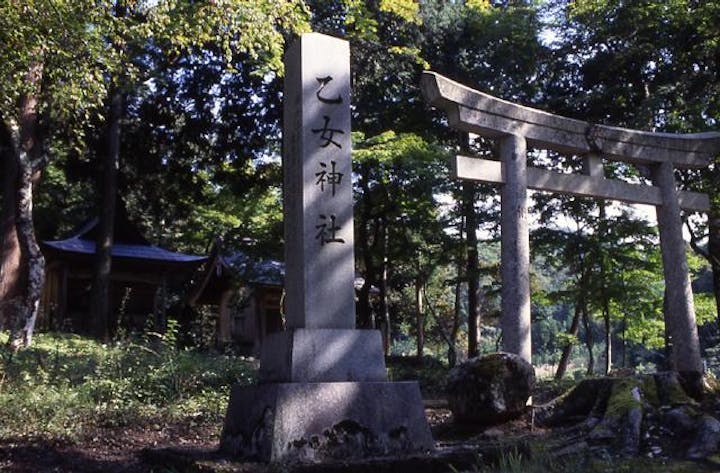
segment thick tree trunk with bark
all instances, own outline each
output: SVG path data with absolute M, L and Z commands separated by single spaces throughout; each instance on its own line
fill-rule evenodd
M 107 149 L 105 149 L 101 183 L 102 204 L 99 210 L 99 219 L 95 258 L 94 277 L 92 291 L 92 313 L 93 329 L 95 336 L 101 340 L 106 341 L 110 340 L 112 328 L 111 317 L 110 279 L 112 263 L 112 252 L 117 193 L 117 178 L 119 158 L 120 138 L 120 126 L 123 104 L 122 95 L 118 89 L 114 88 L 111 95 L 108 124 Z
M 14 186 L 15 192 L 14 224 L 20 254 L 19 267 L 2 275 L 2 286 L 21 289 L 16 296 L 1 302 L 12 305 L 12 319 L 10 323 L 10 337 L 7 344 L 13 351 L 30 345 L 38 312 L 44 280 L 45 262 L 35 237 L 32 215 L 33 195 L 33 187 L 45 162 L 45 158 L 39 132 L 38 100 L 43 74 L 43 63 L 39 60 L 30 64 L 26 77 L 28 89 L 32 91 L 20 98 L 16 134 L 2 116 L 4 141 L 9 135 L 9 152 L 16 163 L 17 175 Z M 14 254 L 3 252 L 2 266 L 6 267 L 7 261 L 5 258 Z M 7 235 L 12 235 L 13 229 L 3 228 L 3 239 Z M 9 219 L 2 224 L 12 224 Z M 12 269 L 12 263 L 6 268 Z
M 23 303 L 18 306 L 18 311 L 12 325 L 9 343 L 12 350 L 30 346 L 37 317 L 44 281 L 45 261 L 35 237 L 32 215 L 33 201 L 33 182 L 36 171 L 32 161 L 21 153 L 20 180 L 18 195 L 18 207 L 17 224 L 20 244 L 27 267 L 27 282 L 26 291 Z
M 2 174 L 3 196 L 0 212 L 0 329 L 9 328 L 11 321 L 15 319 L 15 310 L 21 299 L 24 287 L 21 260 L 22 255 L 16 222 L 17 206 L 17 194 L 19 178 L 18 163 L 11 134 L 0 117 L 0 170 Z

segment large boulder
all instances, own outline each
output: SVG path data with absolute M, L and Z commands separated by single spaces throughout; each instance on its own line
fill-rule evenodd
M 501 352 L 486 355 L 471 359 L 452 369 L 448 375 L 447 392 L 449 406 L 457 423 L 488 425 L 503 422 L 517 417 L 523 413 L 535 383 L 535 374 L 532 365 L 517 355 Z

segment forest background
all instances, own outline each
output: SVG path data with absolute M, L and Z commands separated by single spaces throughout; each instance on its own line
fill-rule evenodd
M 107 244 L 98 246 L 96 279 L 93 287 L 98 337 L 108 338 L 107 286 L 113 214 L 118 198 L 155 245 L 202 255 L 219 235 L 228 251 L 242 250 L 263 258 L 282 259 L 281 149 L 282 51 L 301 31 L 318 31 L 350 40 L 352 66 L 356 265 L 365 282 L 358 294 L 358 326 L 381 328 L 387 335 L 389 353 L 439 356 L 450 362 L 499 347 L 499 199 L 496 187 L 457 182 L 449 176 L 448 158 L 458 152 L 493 157 L 494 144 L 450 130 L 441 115 L 427 106 L 419 93 L 419 73 L 429 69 L 497 97 L 590 122 L 646 130 L 685 133 L 716 130 L 720 113 L 720 3 L 687 0 L 649 1 L 592 0 L 502 1 L 385 0 L 305 1 L 295 0 L 133 1 L 8 0 L 0 3 L 0 172 L 2 177 L 0 298 L 14 348 L 31 343 L 43 264 L 36 241 L 62 238 L 90 217 L 99 216 Z M 535 193 L 532 202 L 533 355 L 535 364 L 548 364 L 561 377 L 569 366 L 589 374 L 629 366 L 651 369 L 662 364 L 664 342 L 662 269 L 653 213 L 605 201 Z M 720 299 L 720 161 L 718 156 L 707 170 L 677 172 L 682 187 L 711 194 L 710 216 L 685 215 L 703 353 L 710 367 L 720 363 L 718 330 Z M 580 169 L 581 158 L 531 151 L 532 164 L 568 173 Z M 647 169 L 609 162 L 606 177 L 647 183 Z

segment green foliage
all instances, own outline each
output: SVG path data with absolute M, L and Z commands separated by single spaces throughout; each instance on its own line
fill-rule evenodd
M 282 72 L 283 66 L 282 59 L 285 34 L 297 34 L 309 31 L 308 17 L 309 13 L 304 2 L 297 0 L 266 0 L 258 1 L 236 0 L 219 0 L 211 2 L 187 2 L 159 1 L 156 6 L 149 8 L 148 16 L 157 26 L 152 31 L 154 39 L 169 43 L 171 49 L 167 52 L 178 54 L 183 50 L 213 45 L 219 49 L 228 65 L 232 65 L 234 55 L 239 53 L 245 55 L 261 66 L 256 72 L 261 75 L 270 72 Z
M 77 124 L 89 121 L 96 113 L 106 95 L 106 85 L 102 74 L 117 62 L 104 42 L 103 32 L 107 22 L 103 8 L 95 8 L 95 1 L 66 1 L 35 0 L 27 2 L 0 2 L 0 88 L 4 91 L 0 96 L 0 117 L 11 129 L 19 124 L 18 104 L 22 96 L 34 96 L 39 98 L 38 112 L 60 128 L 74 128 L 76 133 L 66 136 L 65 141 L 70 148 L 83 146 L 85 130 Z M 38 83 L 28 80 L 28 72 L 37 67 L 43 81 Z M 55 137 L 58 130 L 50 129 L 50 135 Z
M 657 131 L 691 133 L 716 129 L 720 117 L 719 68 L 717 49 L 720 39 L 720 29 L 708 25 L 717 25 L 720 18 L 720 9 L 717 2 L 689 2 L 678 0 L 659 2 L 625 2 L 617 0 L 586 0 L 570 2 L 554 0 L 547 3 L 556 8 L 547 18 L 555 22 L 554 60 L 549 65 L 546 92 L 551 107 L 564 114 L 590 121 Z M 701 170 L 678 172 L 681 185 L 709 193 L 711 202 L 711 215 L 717 215 L 720 208 L 720 169 L 716 156 L 710 167 Z M 708 225 L 690 218 L 694 233 L 717 235 L 717 219 L 709 218 Z M 710 243 L 709 261 L 718 261 L 718 245 Z
M 715 300 L 713 295 L 708 293 L 699 293 L 694 295 L 694 301 L 696 316 L 696 320 L 699 327 L 710 323 L 716 323 L 718 319 L 717 308 Z
M 219 422 L 226 407 L 230 384 L 251 383 L 256 369 L 253 363 L 243 358 L 177 349 L 177 326 L 171 322 L 168 332 L 162 335 L 147 332 L 137 340 L 104 345 L 77 336 L 50 334 L 39 334 L 33 347 L 13 355 L 4 351 L 0 375 L 0 407 L 3 413 L 3 422 L 0 426 L 0 436 L 53 436 L 70 439 L 76 438 L 87 426 L 120 425 L 152 419 L 178 419 L 190 416 L 200 421 Z
M 437 359 L 427 355 L 420 360 L 414 357 L 394 356 L 386 359 L 388 375 L 390 381 L 418 381 L 422 393 L 425 398 L 440 398 L 444 396 L 448 367 Z

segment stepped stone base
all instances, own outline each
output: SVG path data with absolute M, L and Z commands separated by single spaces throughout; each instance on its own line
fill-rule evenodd
M 384 360 L 381 333 L 377 330 L 333 329 L 309 329 L 298 328 L 271 334 L 263 343 L 259 376 L 259 384 L 293 382 L 308 383 L 353 381 L 358 382 L 374 382 L 387 381 L 386 369 Z
M 233 387 L 221 439 L 220 451 L 233 456 L 270 462 L 317 462 L 430 452 L 435 448 L 425 414 L 417 382 L 330 382 L 326 383 L 278 383 Z

